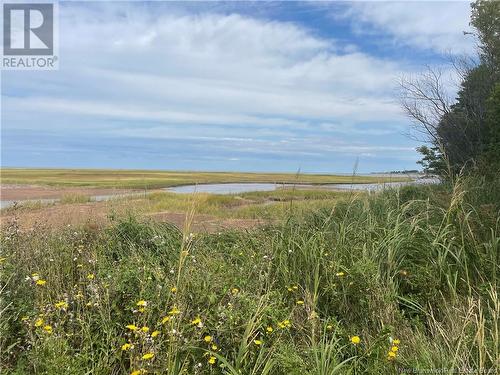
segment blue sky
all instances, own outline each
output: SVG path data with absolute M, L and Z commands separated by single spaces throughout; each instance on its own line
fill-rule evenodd
M 474 53 L 474 40 L 462 32 L 469 30 L 469 2 L 172 2 L 61 2 L 59 9 L 59 71 L 2 71 L 1 146 L 1 166 L 118 168 L 184 170 L 351 172 L 358 159 L 358 171 L 367 172 L 417 168 L 418 155 L 414 149 L 420 143 L 406 136 L 410 122 L 401 112 L 396 99 L 397 79 L 402 76 L 418 74 L 426 64 L 439 67 L 449 75 L 449 91 L 453 94 L 453 73 L 446 61 L 449 56 Z

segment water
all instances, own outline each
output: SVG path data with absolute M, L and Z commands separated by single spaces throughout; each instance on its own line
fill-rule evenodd
M 220 194 L 224 195 L 231 194 L 235 194 L 258 191 L 273 191 L 279 188 L 289 188 L 294 187 L 298 189 L 319 188 L 328 190 L 365 191 L 377 191 L 389 188 L 395 188 L 407 185 L 434 184 L 438 183 L 440 179 L 434 178 L 420 178 L 412 181 L 404 182 L 371 183 L 357 184 L 329 184 L 321 185 L 299 184 L 249 183 L 224 183 L 210 184 L 188 185 L 166 188 L 162 189 L 169 192 L 189 194 L 190 193 L 201 193 Z M 105 201 L 134 196 L 143 196 L 148 193 L 142 192 L 134 192 L 132 193 L 125 193 L 91 196 L 90 201 Z M 16 202 L 21 204 L 28 202 L 32 203 L 39 202 L 43 204 L 50 204 L 57 203 L 60 199 L 30 199 L 28 200 L 20 200 L 16 201 L 10 200 L 0 200 L 0 207 L 1 209 L 13 206 Z
M 299 184 L 288 184 L 256 183 L 228 183 L 210 184 L 188 185 L 166 188 L 164 190 L 177 193 L 194 193 L 229 194 L 234 194 L 257 191 L 273 191 L 282 187 L 286 188 L 295 187 L 299 189 L 309 188 L 333 190 L 377 191 L 389 188 L 395 188 L 408 185 L 433 184 L 440 182 L 434 178 L 422 178 L 411 181 L 403 182 L 369 183 L 353 184 L 327 184 L 321 185 Z
M 58 198 L 43 198 L 41 199 L 32 199 L 10 200 L 0 200 L 0 209 L 8 208 L 16 204 L 33 203 L 39 203 L 42 205 L 47 205 L 57 203 L 61 200 Z M 132 193 L 120 193 L 114 194 L 100 195 L 90 196 L 90 202 L 107 201 L 114 199 L 136 196 L 144 196 L 145 192 L 136 192 Z
M 177 193 L 195 193 L 228 194 L 233 194 L 258 191 L 273 191 L 284 185 L 280 184 L 266 183 L 222 183 L 218 184 L 210 184 L 188 185 L 166 188 L 164 190 Z

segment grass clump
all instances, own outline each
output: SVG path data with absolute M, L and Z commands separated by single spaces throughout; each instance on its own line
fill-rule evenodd
M 193 212 L 187 212 L 186 227 L 181 231 L 170 225 L 140 222 L 132 218 L 121 219 L 105 230 L 75 229 L 49 233 L 21 232 L 15 227 L 5 228 L 1 240 L 0 369 L 2 373 L 93 374 L 143 373 L 174 374 L 386 374 L 436 369 L 498 372 L 498 317 L 500 313 L 498 290 L 499 205 L 492 190 L 486 199 L 481 186 L 463 182 L 452 187 L 405 188 L 368 196 L 351 196 L 308 209 L 288 210 L 285 220 L 255 230 L 192 234 L 188 228 Z

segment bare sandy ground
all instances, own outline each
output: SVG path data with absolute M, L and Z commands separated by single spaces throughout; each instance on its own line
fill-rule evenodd
M 64 194 L 79 194 L 89 196 L 128 193 L 136 191 L 136 190 L 117 189 L 95 188 L 84 188 L 80 187 L 76 188 L 65 188 L 45 186 L 27 185 L 10 185 L 2 184 L 0 187 L 0 200 L 16 200 L 39 199 L 61 198 Z

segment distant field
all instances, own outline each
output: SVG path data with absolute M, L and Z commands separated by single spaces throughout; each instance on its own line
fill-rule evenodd
M 128 170 L 67 169 L 20 169 L 9 168 L 0 170 L 1 184 L 28 184 L 73 187 L 98 187 L 147 189 L 191 184 L 214 183 L 247 182 L 294 183 L 322 184 L 335 183 L 367 183 L 409 180 L 405 177 L 349 176 L 342 175 L 308 174 L 264 173 L 203 172 L 166 171 Z

